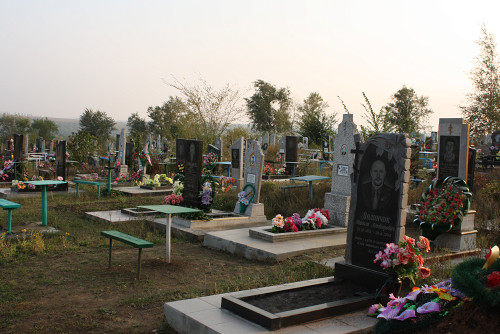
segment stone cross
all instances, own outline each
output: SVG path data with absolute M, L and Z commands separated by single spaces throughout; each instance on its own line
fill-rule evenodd
M 223 142 L 221 138 L 217 138 L 215 142 L 215 146 L 218 148 L 220 161 L 222 161 L 223 151 Z
M 359 153 L 359 141 L 358 144 L 358 150 L 354 150 L 356 146 L 355 137 L 357 133 L 357 128 L 353 121 L 353 114 L 343 114 L 343 121 L 339 124 L 337 132 L 334 142 L 333 167 L 331 192 L 325 194 L 325 208 L 329 210 L 330 214 L 330 224 L 346 227 L 348 223 L 349 208 L 351 197 L 351 181 L 353 177 L 353 168 L 355 159 L 353 152 Z
M 448 176 L 454 176 L 467 181 L 468 169 L 469 128 L 469 125 L 464 123 L 463 118 L 440 118 L 439 123 L 439 134 L 438 157 L 438 178 L 442 178 Z

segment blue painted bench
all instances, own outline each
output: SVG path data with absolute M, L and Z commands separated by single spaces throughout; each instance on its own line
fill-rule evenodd
M 307 187 L 307 185 L 305 184 L 295 184 L 291 185 L 283 186 L 278 187 L 283 191 L 283 194 L 285 194 L 285 192 L 287 189 L 298 188 Z
M 0 207 L 3 209 L 8 211 L 8 218 L 7 229 L 9 234 L 11 233 L 12 217 L 12 210 L 17 209 L 21 207 L 21 204 L 20 204 L 6 200 L 7 199 L 0 199 Z
M 92 185 L 98 186 L 97 187 L 97 197 L 100 198 L 100 187 L 105 184 L 101 182 L 90 181 L 86 180 L 73 180 L 73 183 L 75 183 L 76 193 L 76 197 L 80 196 L 79 195 L 79 184 Z
M 124 243 L 132 246 L 139 249 L 138 258 L 138 262 L 137 279 L 140 280 L 141 262 L 142 248 L 151 248 L 155 245 L 153 243 L 142 239 L 137 238 L 127 234 L 117 231 L 111 230 L 113 231 L 101 231 L 101 235 L 110 239 L 109 248 L 109 263 L 108 268 L 111 268 L 112 260 L 112 241 L 115 240 L 120 241 Z

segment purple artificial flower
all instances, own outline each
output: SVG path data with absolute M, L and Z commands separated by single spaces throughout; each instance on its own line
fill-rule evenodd
M 383 318 L 387 320 L 390 320 L 395 318 L 399 313 L 403 307 L 406 302 L 405 300 L 404 302 L 393 308 L 394 307 L 388 307 L 381 313 L 376 317 L 379 318 Z
M 293 224 L 294 222 L 295 226 L 300 229 L 300 228 L 302 225 L 302 219 L 301 219 L 299 214 L 298 213 L 294 213 L 292 216 Z
M 421 314 L 435 312 L 440 312 L 440 304 L 436 302 L 431 301 L 417 308 L 417 312 Z
M 405 298 L 408 300 L 415 301 L 418 295 L 423 291 L 422 289 L 418 289 L 418 290 L 411 291 Z
M 382 306 L 381 304 L 374 304 L 369 308 L 368 313 L 370 315 L 375 314 Z
M 394 320 L 398 320 L 403 321 L 409 318 L 416 317 L 416 315 L 415 310 L 409 309 L 407 309 L 398 316 L 393 318 Z

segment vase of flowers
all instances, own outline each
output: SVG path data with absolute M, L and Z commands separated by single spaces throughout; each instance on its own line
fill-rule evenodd
M 375 255 L 374 263 L 380 262 L 380 266 L 385 270 L 393 274 L 396 279 L 393 288 L 398 288 L 400 290 L 401 285 L 398 286 L 398 280 L 402 282 L 406 277 L 414 284 L 417 277 L 424 279 L 430 275 L 430 269 L 423 266 L 424 262 L 422 254 L 430 250 L 430 241 L 421 235 L 417 243 L 413 238 L 407 236 L 403 236 L 403 240 L 397 244 L 393 243 L 386 244 L 386 248 Z
M 423 236 L 427 237 L 428 239 L 433 240 L 441 233 L 460 228 L 463 218 L 467 213 L 469 209 L 469 200 L 472 195 L 465 181 L 456 177 L 445 177 L 447 178 L 437 180 L 431 183 L 424 193 L 422 194 L 418 212 L 415 216 L 414 223 L 418 224 Z

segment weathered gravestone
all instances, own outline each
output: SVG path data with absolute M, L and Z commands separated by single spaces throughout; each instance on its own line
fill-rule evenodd
M 40 137 L 36 139 L 36 153 L 42 153 L 41 149 L 42 145 L 42 138 Z
M 298 158 L 298 137 L 296 136 L 286 136 L 286 151 L 285 155 L 286 167 L 287 174 L 292 174 L 292 172 L 294 168 L 294 163 L 296 163 Z
M 128 175 L 128 166 L 126 163 L 125 159 L 126 155 L 126 139 L 127 141 L 126 134 L 126 130 L 127 129 L 123 128 L 120 135 L 118 146 L 117 145 L 118 151 L 118 158 L 120 163 L 120 167 L 119 174 Z
M 49 150 L 49 154 L 53 154 L 54 152 L 54 140 L 51 140 L 50 143 Z
M 355 136 L 358 132 L 356 126 L 353 122 L 353 114 L 343 114 L 343 120 L 339 125 L 337 133 L 334 143 L 333 168 L 331 192 L 325 194 L 325 208 L 329 210 L 330 214 L 330 224 L 346 227 L 348 224 L 349 212 L 349 208 L 351 200 L 351 183 L 354 161 L 354 155 L 350 152 L 355 149 Z M 359 143 L 361 136 L 356 136 Z
M 24 137 L 23 152 L 25 156 L 27 156 L 29 152 L 29 135 L 26 133 L 25 132 Z
M 244 181 L 243 174 L 243 149 L 244 141 L 243 137 L 239 137 L 230 147 L 231 159 L 231 176 L 235 179 L 235 183 L 236 187 L 240 190 L 243 188 L 244 184 L 243 179 Z
M 438 178 L 443 178 L 449 176 L 458 177 L 467 181 L 468 169 L 469 128 L 469 124 L 464 124 L 463 118 L 440 118 L 439 125 L 439 136 L 438 159 Z
M 277 141 L 276 143 L 276 133 L 275 135 L 274 133 L 270 135 L 269 145 L 276 145 Z
M 120 134 L 116 134 L 115 145 L 115 151 L 119 151 L 120 141 L 120 136 L 121 138 Z
M 325 160 L 329 160 L 330 156 L 329 158 L 330 146 L 330 136 L 329 136 L 325 134 L 324 137 L 322 148 L 323 150 L 323 159 Z
M 285 154 L 286 149 L 286 145 L 285 140 L 287 140 L 283 137 L 278 140 L 279 153 L 281 154 Z
M 258 141 L 247 140 L 248 146 L 245 153 L 244 162 L 244 179 L 245 185 L 243 189 L 246 193 L 246 197 L 249 201 L 248 205 L 245 210 L 241 210 L 239 201 L 237 202 L 234 211 L 236 213 L 240 213 L 247 216 L 254 217 L 262 217 L 265 222 L 264 208 L 264 204 L 260 202 L 260 196 L 262 176 L 264 158 L 264 154 L 261 149 Z
M 302 143 L 303 141 L 303 147 L 304 149 L 308 149 L 308 139 L 309 141 L 308 137 L 303 137 Z
M 219 152 L 219 156 L 218 154 L 219 160 L 222 160 L 223 152 L 223 143 L 221 138 L 217 138 L 215 142 L 215 146 L 216 146 Z
M 477 152 L 475 148 L 469 147 L 468 156 L 468 170 L 467 183 L 470 189 L 473 189 L 475 169 L 476 159 L 476 152 Z
M 14 161 L 19 162 L 21 162 L 23 157 L 22 148 L 23 150 L 23 135 L 18 134 L 14 134 L 13 136 L 14 140 L 14 154 L 13 152 Z M 22 164 L 20 163 L 16 163 L 15 166 L 15 172 L 18 179 L 21 180 L 22 178 Z
M 202 160 L 202 156 L 203 142 L 198 140 L 176 139 L 176 160 L 178 164 L 181 163 L 184 165 L 184 191 L 183 189 L 184 206 L 195 208 L 201 208 L 201 201 L 200 194 L 201 190 Z
M 350 279 L 360 284 L 381 287 L 389 277 L 379 264 L 373 262 L 376 254 L 380 251 L 385 249 L 387 243 L 398 243 L 402 238 L 405 232 L 405 224 L 410 162 L 410 148 L 411 142 L 405 134 L 379 134 L 369 138 L 366 143 L 360 145 L 353 153 L 356 153 L 354 164 L 351 205 L 350 206 L 347 241 L 344 264 L 337 263 L 335 269 L 336 277 Z
M 55 151 L 56 159 L 56 177 L 62 177 L 63 181 L 67 181 L 66 156 L 66 141 L 59 141 L 56 145 L 56 153 Z M 67 190 L 68 188 L 68 183 L 64 183 L 64 184 L 57 185 L 57 189 L 60 190 Z
M 45 153 L 46 151 L 46 142 L 42 137 L 41 144 L 41 153 Z
M 132 142 L 128 142 L 126 143 L 125 154 L 125 165 L 129 166 L 130 165 L 132 164 L 133 149 L 134 145 Z

